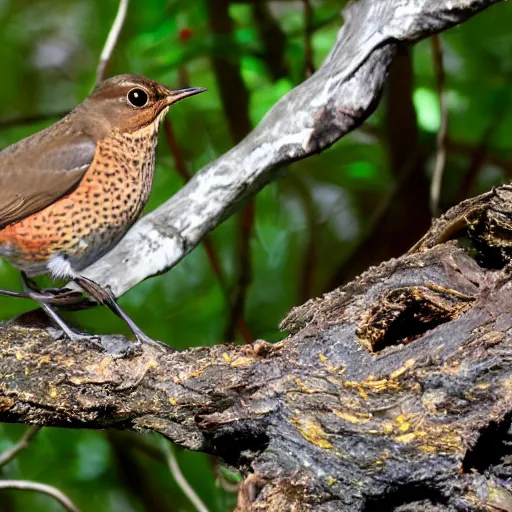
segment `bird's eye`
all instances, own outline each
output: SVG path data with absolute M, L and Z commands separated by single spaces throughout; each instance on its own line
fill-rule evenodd
M 135 88 L 130 90 L 127 96 L 128 102 L 133 106 L 139 108 L 144 107 L 148 103 L 149 99 L 147 92 L 140 88 Z

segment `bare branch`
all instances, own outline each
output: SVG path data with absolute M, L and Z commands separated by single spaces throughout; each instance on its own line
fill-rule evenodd
M 228 464 L 250 473 L 240 489 L 239 510 L 308 510 L 319 512 L 377 510 L 378 505 L 414 502 L 402 510 L 465 510 L 467 502 L 479 509 L 498 492 L 507 492 L 506 485 L 490 476 L 493 470 L 509 475 L 511 462 L 498 460 L 498 448 L 476 458 L 486 427 L 493 436 L 498 424 L 506 444 L 511 412 L 512 289 L 509 273 L 479 267 L 463 249 L 450 242 L 435 246 L 454 233 L 453 223 L 461 230 L 466 222 L 482 252 L 491 256 L 499 247 L 510 262 L 512 223 L 501 222 L 501 230 L 494 229 L 497 214 L 502 221 L 512 217 L 512 187 L 505 186 L 466 202 L 438 222 L 416 252 L 374 267 L 348 285 L 292 310 L 282 325 L 291 334 L 278 344 L 224 345 L 164 354 L 147 345 L 130 358 L 117 358 L 92 346 L 54 339 L 45 329 L 12 323 L 0 326 L 0 420 L 79 428 L 109 428 L 157 431 L 184 448 L 204 451 L 223 458 Z M 431 497 L 439 507 L 415 508 L 415 501 Z
M 30 426 L 23 435 L 18 442 L 12 447 L 4 451 L 0 456 L 0 468 L 15 458 L 18 454 L 21 451 L 27 447 L 34 436 L 40 431 L 41 427 L 39 426 Z
M 434 33 L 451 27 L 500 0 L 358 0 L 347 7 L 344 14 L 346 21 L 330 54 L 315 74 L 280 100 L 255 129 L 233 149 L 200 171 L 173 197 L 160 207 L 136 223 L 114 250 L 84 271 L 85 276 L 105 286 L 110 286 L 115 296 L 120 296 L 142 280 L 170 269 L 197 245 L 205 235 L 232 213 L 243 199 L 255 194 L 269 181 L 277 178 L 276 167 L 321 151 L 358 126 L 375 108 L 390 64 L 400 43 L 411 43 Z
M 191 179 L 191 175 L 188 169 L 180 147 L 176 139 L 172 125 L 169 119 L 164 120 L 164 130 L 166 139 L 175 163 L 177 171 L 186 183 Z M 223 275 L 219 258 L 212 239 L 209 235 L 205 235 L 202 241 L 207 257 L 213 272 L 216 277 L 229 305 L 231 300 L 227 286 Z M 253 340 L 243 315 L 237 315 L 235 324 L 238 328 L 241 335 L 246 343 L 252 342 Z M 230 307 L 231 311 L 235 308 Z
M 440 125 L 437 136 L 437 149 L 435 165 L 431 184 L 430 197 L 430 204 L 432 215 L 435 216 L 439 215 L 439 204 L 442 182 L 446 159 L 446 144 L 447 132 L 448 114 L 444 90 L 444 85 L 445 77 L 444 73 L 442 49 L 440 39 L 438 35 L 432 36 L 432 43 L 436 82 L 436 86 L 439 100 L 440 118 Z
M 313 11 L 311 3 L 311 0 L 303 0 L 304 8 L 304 48 L 305 54 L 304 61 L 305 65 L 304 66 L 305 76 L 308 77 L 312 75 L 315 71 L 314 66 L 314 62 L 312 45 L 313 23 Z
M 129 2 L 129 0 L 120 0 L 118 10 L 104 46 L 100 58 L 96 74 L 96 84 L 100 83 L 105 77 L 106 69 L 118 40 L 121 31 L 125 20 Z
M 197 494 L 188 482 L 182 472 L 180 468 L 172 446 L 168 442 L 166 447 L 168 467 L 176 482 L 197 510 L 199 512 L 209 512 L 208 508 L 204 504 Z
M 11 489 L 37 492 L 45 494 L 57 500 L 64 508 L 70 512 L 80 512 L 76 506 L 66 495 L 56 488 L 49 485 L 36 482 L 17 480 L 0 480 L 0 489 Z

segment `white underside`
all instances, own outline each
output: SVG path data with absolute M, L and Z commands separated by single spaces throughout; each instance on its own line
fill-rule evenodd
M 48 261 L 47 266 L 48 270 L 52 277 L 56 279 L 65 278 L 73 278 L 77 276 L 77 274 L 71 266 L 70 262 L 60 255 L 61 254 L 56 253 L 51 256 Z

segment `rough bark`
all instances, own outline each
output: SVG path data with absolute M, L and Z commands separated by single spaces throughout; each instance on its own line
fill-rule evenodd
M 2 326 L 0 334 L 0 420 L 66 427 L 155 430 L 185 448 L 210 452 L 248 474 L 240 492 L 238 511 L 296 511 L 447 510 L 512 510 L 508 480 L 512 473 L 509 437 L 512 409 L 512 289 L 507 270 L 512 248 L 512 187 L 505 187 L 460 204 L 439 221 L 412 253 L 372 268 L 348 285 L 294 309 L 282 323 L 290 335 L 275 346 L 258 340 L 253 346 L 222 345 L 166 354 L 145 346 L 139 355 L 119 359 L 94 347 L 54 339 L 49 330 L 18 321 Z M 466 236 L 465 249 L 448 238 Z M 104 338 L 104 343 L 127 343 L 121 339 Z
M 203 237 L 237 208 L 244 199 L 255 194 L 267 183 L 278 178 L 277 167 L 322 151 L 362 123 L 377 105 L 388 70 L 399 45 L 413 43 L 432 34 L 452 27 L 500 0 L 358 0 L 349 4 L 344 13 L 345 20 L 332 50 L 323 64 L 311 77 L 280 100 L 253 131 L 233 149 L 201 170 L 174 196 L 159 208 L 139 221 L 115 249 L 84 272 L 86 276 L 101 284 L 110 286 L 116 296 L 120 296 L 142 280 L 170 269 L 195 247 Z

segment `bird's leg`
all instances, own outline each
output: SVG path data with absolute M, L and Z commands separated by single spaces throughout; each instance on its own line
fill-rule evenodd
M 60 293 L 51 293 L 41 292 L 33 281 L 28 278 L 24 272 L 22 272 L 22 278 L 25 288 L 25 292 L 15 292 L 13 291 L 0 289 L 0 295 L 17 298 L 21 298 L 34 300 L 38 302 L 44 302 L 55 305 L 69 305 L 81 302 L 83 299 L 79 293 L 73 290 L 64 290 Z
M 138 342 L 152 345 L 160 349 L 171 350 L 175 350 L 167 344 L 152 339 L 146 335 L 120 307 L 117 303 L 114 295 L 110 290 L 89 279 L 82 276 L 74 277 L 74 281 L 88 294 L 101 304 L 105 305 L 114 313 L 125 321 L 135 336 Z
M 69 339 L 74 342 L 82 342 L 84 341 L 89 342 L 103 349 L 104 348 L 98 340 L 98 336 L 91 335 L 93 336 L 73 332 L 72 330 L 50 305 L 46 302 L 40 301 L 39 304 L 48 317 L 53 320 Z M 35 282 L 28 277 L 25 272 L 21 272 L 22 281 L 25 289 L 28 291 L 40 293 L 40 291 Z

